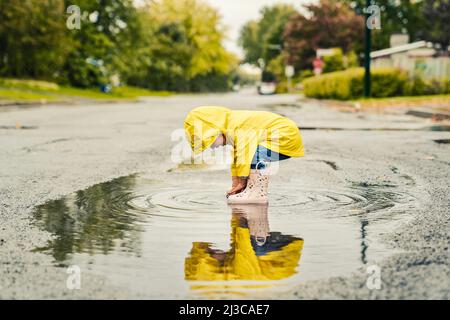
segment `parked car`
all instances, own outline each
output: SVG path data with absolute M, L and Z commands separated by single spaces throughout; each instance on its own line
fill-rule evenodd
M 273 73 L 267 71 L 263 71 L 262 74 L 261 78 L 261 82 L 258 86 L 258 93 L 262 95 L 268 95 L 275 94 L 277 86 L 276 77 Z
M 275 94 L 276 92 L 276 82 L 261 82 L 258 86 L 258 93 L 261 95 L 268 95 Z

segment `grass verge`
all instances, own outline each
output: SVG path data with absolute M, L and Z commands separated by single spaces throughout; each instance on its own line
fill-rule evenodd
M 443 108 L 443 110 L 450 111 L 450 94 L 443 94 L 441 95 L 412 96 L 391 97 L 387 98 L 376 98 L 362 99 L 352 100 L 351 103 L 356 104 L 363 108 L 372 108 L 395 107 L 434 107 Z
M 34 103 L 32 102 L 44 103 L 50 101 L 71 101 L 75 102 L 80 100 L 109 101 L 135 100 L 140 97 L 149 96 L 169 96 L 173 93 L 165 91 L 153 91 L 145 89 L 126 86 L 114 88 L 112 92 L 108 93 L 104 93 L 97 89 L 85 89 L 70 87 L 60 86 L 54 83 L 44 81 L 13 79 L 0 79 L 0 103 Z

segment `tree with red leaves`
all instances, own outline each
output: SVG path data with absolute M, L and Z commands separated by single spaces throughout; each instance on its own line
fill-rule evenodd
M 294 64 L 297 70 L 311 69 L 314 57 L 318 48 L 325 48 L 340 47 L 345 53 L 362 47 L 364 36 L 364 18 L 358 15 L 350 8 L 348 4 L 329 0 L 321 0 L 318 4 L 304 5 L 305 13 L 297 13 L 292 16 L 286 26 L 284 32 L 284 49 L 289 64 Z

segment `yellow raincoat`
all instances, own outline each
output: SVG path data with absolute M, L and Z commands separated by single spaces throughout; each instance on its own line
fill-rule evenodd
M 262 146 L 275 152 L 291 157 L 302 157 L 304 154 L 304 150 L 301 136 L 298 127 L 292 120 L 274 113 L 264 111 L 232 110 L 223 107 L 209 106 L 194 108 L 187 116 L 184 123 L 187 138 L 195 154 L 202 152 L 210 146 L 220 134 L 224 134 L 227 140 L 227 144 L 233 145 L 233 162 L 231 168 L 231 172 L 233 176 L 248 176 L 250 172 L 250 166 L 258 145 Z
M 289 277 L 293 275 L 299 263 L 304 241 L 298 238 L 276 251 L 272 251 L 262 256 L 257 256 L 251 244 L 250 233 L 248 228 L 239 227 L 235 217 L 233 217 L 232 223 L 231 246 L 231 250 L 225 253 L 225 257 L 223 262 L 218 261 L 210 252 L 210 244 L 202 242 L 194 242 L 189 256 L 185 260 L 185 280 L 206 281 L 245 280 L 260 280 L 264 281 L 273 280 L 280 280 Z

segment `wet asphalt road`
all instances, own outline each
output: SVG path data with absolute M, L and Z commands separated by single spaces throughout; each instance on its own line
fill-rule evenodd
M 290 117 L 301 127 L 305 146 L 305 158 L 286 161 L 270 188 L 285 188 L 290 185 L 312 186 L 333 190 L 352 183 L 367 188 L 391 184 L 398 193 L 406 193 L 416 199 L 401 219 L 393 215 L 394 224 L 379 225 L 367 230 L 374 241 L 383 243 L 389 251 L 389 255 L 369 257 L 367 264 L 380 267 L 382 284 L 380 290 L 369 290 L 366 285 L 368 276 L 366 267 L 344 275 L 331 268 L 318 279 L 301 283 L 294 289 L 283 293 L 283 298 L 311 298 L 448 299 L 450 295 L 450 262 L 449 247 L 450 237 L 449 180 L 450 150 L 448 144 L 437 144 L 433 140 L 450 138 L 449 132 L 423 130 L 434 124 L 427 120 L 404 115 L 398 110 L 390 114 L 346 112 L 311 102 L 298 102 L 293 95 L 261 97 L 249 92 L 243 93 L 179 96 L 164 98 L 148 98 L 139 103 L 108 104 L 75 106 L 50 106 L 31 108 L 0 108 L 0 275 L 0 299 L 18 298 L 158 298 L 157 296 L 134 292 L 132 287 L 112 285 L 102 274 L 84 274 L 81 290 L 68 290 L 66 269 L 56 267 L 51 256 L 34 250 L 38 247 L 44 247 L 52 235 L 37 227 L 31 216 L 35 206 L 97 183 L 138 172 L 144 172 L 154 180 L 172 182 L 181 180 L 183 184 L 204 185 L 211 179 L 228 179 L 227 171 L 203 172 L 166 172 L 175 166 L 170 159 L 173 131 L 181 128 L 184 117 L 191 108 L 202 105 L 222 105 L 230 108 L 268 110 Z M 347 130 L 326 130 L 326 128 L 335 128 Z

